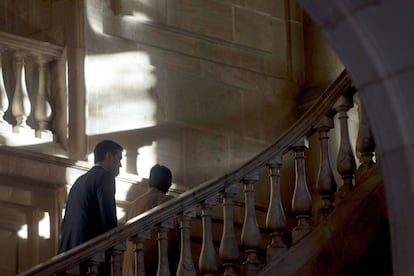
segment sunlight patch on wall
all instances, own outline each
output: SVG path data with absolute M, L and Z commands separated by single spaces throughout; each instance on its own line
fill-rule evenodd
M 39 226 L 38 224 L 39 230 L 38 228 L 39 234 L 39 236 L 45 238 L 45 239 L 49 239 L 50 237 L 50 217 L 48 212 L 44 212 L 44 216 L 43 216 L 42 220 L 39 221 Z
M 133 17 L 130 19 L 129 20 L 142 23 L 147 23 L 151 21 L 151 19 L 145 14 L 141 12 L 134 11 L 132 14 L 133 14 Z
M 155 100 L 153 96 L 150 92 L 156 83 L 156 79 L 152 72 L 154 68 L 150 63 L 150 59 L 147 53 L 136 51 L 131 52 L 127 52 L 99 55 L 88 55 L 85 62 L 85 71 L 87 94 L 87 109 L 88 107 L 87 132 L 88 135 L 100 134 L 141 128 L 155 126 L 156 122 L 155 118 L 156 108 Z
M 139 177 L 142 178 L 149 178 L 149 175 L 151 167 L 155 165 L 157 162 L 157 153 L 156 155 L 157 142 L 152 142 L 152 144 L 147 146 L 140 147 L 138 150 L 137 163 L 137 172 Z
M 85 7 L 86 5 L 86 16 L 90 29 L 97 34 L 102 34 L 104 33 L 103 28 L 103 21 L 104 11 L 103 13 L 101 9 L 96 9 L 95 5 L 91 4 L 92 1 L 87 1 Z M 125 15 L 122 17 L 129 19 L 127 20 L 133 22 L 138 23 L 145 23 L 151 21 L 151 19 L 144 13 L 136 11 L 133 11 L 133 16 L 125 16 Z M 148 2 L 150 1 L 145 1 Z
M 43 214 L 43 218 L 39 221 L 38 226 L 38 231 L 39 237 L 43 237 L 45 239 L 50 239 L 50 217 L 48 212 L 44 212 Z M 24 239 L 28 239 L 28 225 L 26 224 L 24 225 L 23 225 L 17 233 L 19 238 Z

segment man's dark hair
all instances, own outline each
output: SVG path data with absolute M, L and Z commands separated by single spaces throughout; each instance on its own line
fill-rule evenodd
M 104 160 L 105 158 L 106 153 L 109 152 L 113 155 L 114 155 L 119 151 L 123 151 L 123 147 L 121 146 L 117 143 L 111 140 L 103 140 L 96 145 L 94 151 L 94 162 L 97 163 Z
M 164 193 L 167 193 L 172 183 L 172 174 L 169 168 L 166 168 L 168 167 L 157 164 L 152 167 L 150 171 L 149 184 L 150 187 L 154 187 Z

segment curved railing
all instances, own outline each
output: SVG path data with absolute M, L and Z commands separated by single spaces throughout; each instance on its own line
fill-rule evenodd
M 88 260 L 109 250 L 113 254 L 114 270 L 113 275 L 119 275 L 119 257 L 122 252 L 114 249 L 121 249 L 125 241 L 146 231 L 152 227 L 168 220 L 177 215 L 190 216 L 188 211 L 201 204 L 203 213 L 203 225 L 209 218 L 210 199 L 214 199 L 219 193 L 225 194 L 223 201 L 235 194 L 229 190 L 236 183 L 243 182 L 245 189 L 246 207 L 246 214 L 241 238 L 243 246 L 247 248 L 248 258 L 246 262 L 248 272 L 260 269 L 255 263 L 255 255 L 260 242 L 257 238 L 258 228 L 254 208 L 254 193 L 253 185 L 258 178 L 257 170 L 264 166 L 274 169 L 280 168 L 282 162 L 280 157 L 292 149 L 295 153 L 296 173 L 295 193 L 292 203 L 293 210 L 298 220 L 297 235 L 292 235 L 295 240 L 308 232 L 306 227 L 311 210 L 308 200 L 310 196 L 306 186 L 304 174 L 303 154 L 306 147 L 306 138 L 316 131 L 328 130 L 334 126 L 320 124 L 326 118 L 332 118 L 333 114 L 342 112 L 341 127 L 346 127 L 346 112 L 350 107 L 346 100 L 354 94 L 355 90 L 347 73 L 343 71 L 339 76 L 322 94 L 309 110 L 305 113 L 269 147 L 237 169 L 230 173 L 211 181 L 206 182 L 161 205 L 154 208 L 130 220 L 126 224 L 113 229 L 77 247 L 56 256 L 18 275 L 50 275 L 73 267 L 80 263 Z M 275 238 L 284 226 L 284 214 L 281 205 L 280 198 L 273 196 L 278 194 L 278 170 L 273 170 L 271 182 L 273 197 L 269 206 L 267 225 L 272 235 L 273 243 L 280 243 L 271 247 L 280 246 L 281 241 Z M 199 261 L 199 270 L 203 273 L 212 273 L 216 270 L 214 252 L 207 252 L 209 247 L 207 243 L 212 243 L 211 233 L 204 236 L 208 239 L 203 241 L 203 246 L 200 258 L 207 258 Z M 220 250 L 220 257 L 227 266 L 223 269 L 233 269 L 237 262 L 237 253 L 232 257 Z M 329 187 L 335 184 L 321 183 L 320 191 L 322 198 L 326 199 L 335 192 L 337 186 Z M 222 243 L 227 242 L 234 243 L 234 233 L 230 233 L 228 225 L 234 223 L 225 219 Z M 344 165 L 338 164 L 338 169 L 345 182 L 349 177 L 349 171 L 356 168 L 348 168 Z M 349 156 L 349 148 L 341 148 L 348 143 L 341 140 L 341 147 L 339 155 Z M 190 268 L 188 274 L 195 275 L 194 269 Z M 330 170 L 329 163 L 321 172 Z M 182 259 L 178 270 L 183 272 L 182 263 Z M 182 256 L 188 256 L 191 252 L 182 253 Z M 346 140 L 347 133 L 340 138 Z M 228 250 L 233 247 L 226 244 Z M 341 97 L 345 99 L 338 103 Z M 207 232 L 212 230 L 204 228 Z

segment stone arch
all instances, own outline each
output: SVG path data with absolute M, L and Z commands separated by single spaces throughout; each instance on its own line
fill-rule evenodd
M 414 254 L 414 181 L 414 92 L 410 90 L 414 87 L 414 56 L 411 51 L 414 47 L 414 29 L 411 25 L 414 2 L 401 0 L 397 1 L 366 0 L 354 1 L 314 1 L 298 0 L 299 4 L 312 19 L 324 34 L 346 67 L 360 93 L 362 104 L 366 110 L 376 142 L 384 178 L 390 226 L 393 267 L 393 275 L 414 275 L 414 263 L 411 258 Z

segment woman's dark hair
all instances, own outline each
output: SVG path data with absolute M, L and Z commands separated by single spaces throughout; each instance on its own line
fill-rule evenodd
M 158 164 L 157 164 L 152 167 L 150 171 L 149 184 L 150 187 L 154 187 L 164 193 L 167 193 L 172 183 L 172 174 L 169 168 L 166 167 Z
M 94 151 L 94 162 L 97 163 L 104 160 L 105 158 L 106 153 L 109 152 L 113 155 L 114 155 L 119 151 L 123 151 L 123 147 L 121 146 L 117 143 L 111 140 L 103 140 L 96 145 Z

